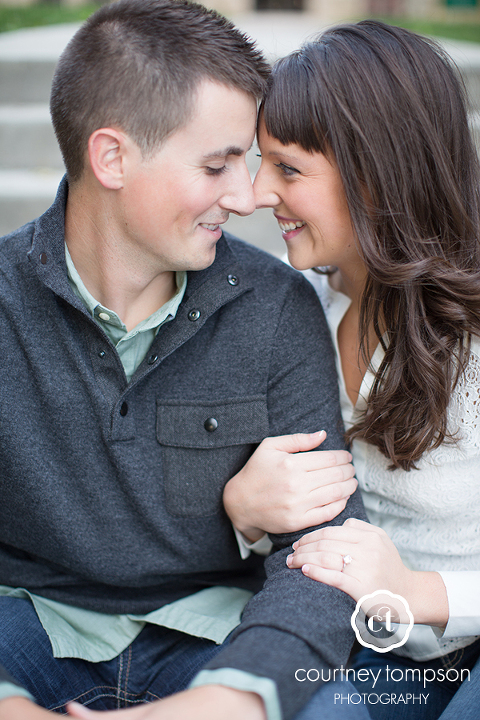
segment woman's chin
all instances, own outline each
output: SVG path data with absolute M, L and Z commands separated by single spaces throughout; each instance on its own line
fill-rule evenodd
M 316 265 L 314 258 L 310 257 L 308 253 L 301 253 L 297 252 L 292 248 L 287 248 L 287 252 L 289 264 L 294 268 L 300 271 L 302 271 L 310 269 Z

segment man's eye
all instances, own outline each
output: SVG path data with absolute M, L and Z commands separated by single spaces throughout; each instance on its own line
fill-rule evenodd
M 219 168 L 206 167 L 206 171 L 208 175 L 214 176 L 222 174 L 226 169 L 226 166 L 223 166 Z
M 280 169 L 284 175 L 291 176 L 295 174 L 298 174 L 299 172 L 296 168 L 292 167 L 280 162 L 280 163 L 274 165 L 279 168 L 281 168 Z

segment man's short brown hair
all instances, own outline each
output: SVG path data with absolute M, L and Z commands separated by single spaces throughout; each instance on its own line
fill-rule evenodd
M 53 82 L 50 104 L 53 123 L 70 181 L 78 180 L 82 174 L 89 136 L 97 129 L 103 127 L 117 127 L 129 135 L 147 156 L 159 147 L 160 143 L 173 132 L 186 124 L 192 117 L 196 88 L 201 80 L 208 79 L 239 89 L 258 98 L 262 95 L 270 68 L 251 40 L 221 15 L 198 4 L 180 0 L 121 0 L 101 8 L 89 18 L 72 39 L 59 60 Z

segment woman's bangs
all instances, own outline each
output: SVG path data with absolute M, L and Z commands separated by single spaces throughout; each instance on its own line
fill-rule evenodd
M 277 139 L 284 145 L 297 144 L 307 151 L 323 152 L 325 145 L 325 132 L 319 119 L 319 107 L 313 111 L 310 93 L 310 74 L 302 62 L 300 54 L 294 54 L 280 61 L 274 68 L 262 107 L 263 117 L 267 131 L 271 136 Z

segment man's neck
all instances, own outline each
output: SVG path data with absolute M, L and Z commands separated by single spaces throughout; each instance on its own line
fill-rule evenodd
M 117 228 L 113 214 L 109 212 L 108 204 L 104 204 L 100 201 L 96 204 L 89 202 L 88 194 L 76 187 L 69 195 L 67 203 L 65 225 L 65 240 L 74 265 L 87 290 L 99 303 L 115 312 L 129 330 L 148 317 L 171 299 L 177 290 L 175 272 L 168 270 L 162 271 L 145 263 L 140 264 L 123 241 L 121 228 Z

